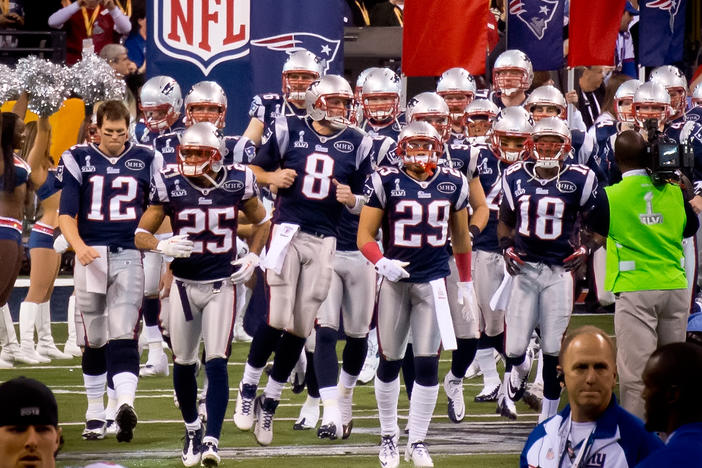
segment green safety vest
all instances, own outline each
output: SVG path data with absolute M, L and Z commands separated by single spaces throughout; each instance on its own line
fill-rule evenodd
M 683 266 L 682 235 L 687 220 L 681 188 L 672 184 L 654 185 L 648 175 L 632 175 L 623 178 L 621 182 L 605 188 L 608 198 L 610 213 L 610 222 L 607 243 L 605 289 L 615 292 L 627 291 L 684 289 L 688 286 Z

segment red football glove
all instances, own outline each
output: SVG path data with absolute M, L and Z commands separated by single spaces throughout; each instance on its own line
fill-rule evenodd
M 566 257 L 563 261 L 564 268 L 568 271 L 574 271 L 581 267 L 586 261 L 589 253 L 589 249 L 586 246 L 582 245 L 574 251 L 570 256 Z
M 503 256 L 508 273 L 512 276 L 516 276 L 521 272 L 521 268 L 524 264 L 524 261 L 515 250 L 513 246 L 510 246 L 503 251 Z

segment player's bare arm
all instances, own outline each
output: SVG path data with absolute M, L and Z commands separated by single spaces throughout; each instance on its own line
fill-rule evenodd
M 259 185 L 270 186 L 275 186 L 281 188 L 289 188 L 293 183 L 297 175 L 296 171 L 292 169 L 284 169 L 280 168 L 274 171 L 266 171 L 259 166 L 253 165 L 247 166 L 253 171 Z
M 362 250 L 363 246 L 370 242 L 375 242 L 376 236 L 381 225 L 384 211 L 378 208 L 366 206 L 364 206 L 361 212 L 358 228 L 357 243 L 358 248 Z
M 95 259 L 100 257 L 99 253 L 93 248 L 85 244 L 78 231 L 77 221 L 75 217 L 63 214 L 59 216 L 59 226 L 64 237 L 73 248 L 77 258 L 84 266 L 89 264 Z
M 264 129 L 264 123 L 255 117 L 253 117 L 250 121 L 243 135 L 245 137 L 249 138 L 257 147 L 260 146 L 263 133 Z
M 451 243 L 454 254 L 461 254 L 471 252 L 471 243 L 468 226 L 468 216 L 467 209 L 465 208 L 460 210 L 451 212 L 449 218 L 449 226 L 451 237 Z
M 489 209 L 483 188 L 478 177 L 474 177 L 469 184 L 469 203 L 473 211 L 469 221 L 470 223 L 470 231 L 474 236 L 483 230 L 487 224 L 489 217 Z
M 251 252 L 259 255 L 268 238 L 271 224 L 266 218 L 266 212 L 264 207 L 258 198 L 254 197 L 245 201 L 241 208 L 245 215 L 251 222 L 251 230 L 249 246 Z
M 162 223 L 165 217 L 165 213 L 161 205 L 150 205 L 141 217 L 135 236 L 135 245 L 138 249 L 147 250 L 156 250 L 159 242 L 157 238 L 154 235 Z

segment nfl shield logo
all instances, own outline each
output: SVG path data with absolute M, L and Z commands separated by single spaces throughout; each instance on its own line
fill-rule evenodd
M 157 18 L 154 25 L 155 43 L 161 53 L 174 58 L 184 60 L 197 65 L 206 77 L 216 65 L 225 61 L 234 60 L 249 54 L 250 20 L 250 2 L 231 0 L 206 1 L 183 0 L 153 0 L 153 18 Z

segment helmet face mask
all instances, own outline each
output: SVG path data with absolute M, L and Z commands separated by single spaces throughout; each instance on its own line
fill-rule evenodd
M 399 108 L 399 96 L 391 93 L 376 93 L 363 96 L 363 107 L 364 117 L 374 124 L 378 124 L 383 123 L 390 124 L 398 114 Z
M 532 114 L 535 121 L 539 121 L 543 118 L 550 117 L 560 117 L 563 113 L 561 109 L 556 106 L 552 105 L 548 105 L 536 104 L 529 109 Z
M 451 125 L 450 127 L 449 119 L 447 115 L 425 113 L 427 114 L 413 114 L 413 121 L 417 121 L 424 122 L 428 123 L 434 127 L 441 137 L 444 142 L 447 141 L 450 135 Z
M 179 172 L 184 176 L 189 177 L 198 177 L 202 176 L 209 177 L 210 172 L 219 172 L 222 167 L 222 159 L 223 155 L 226 151 L 226 147 L 216 126 L 209 122 L 200 122 L 193 125 L 184 131 L 177 151 Z
M 305 105 L 308 115 L 311 119 L 336 130 L 340 130 L 351 125 L 351 119 L 354 103 L 353 94 L 350 86 L 346 80 L 342 77 L 337 75 L 324 75 L 318 80 L 312 83 L 306 92 L 305 99 Z
M 473 100 L 474 94 L 466 94 L 458 92 L 444 92 L 442 93 L 438 93 L 446 102 L 449 108 L 451 119 L 453 124 L 463 126 L 465 123 L 465 110 L 468 105 Z
M 619 122 L 624 122 L 631 123 L 635 122 L 633 110 L 633 98 L 629 98 L 615 99 L 614 106 L 616 117 Z
M 687 89 L 687 80 L 683 73 L 676 67 L 671 65 L 664 65 L 652 70 L 650 77 L 650 81 L 660 84 L 668 91 L 670 98 L 670 104 L 671 108 L 670 113 L 671 116 L 678 116 L 684 114 L 686 105 Z
M 189 122 L 193 123 L 208 122 L 213 124 L 219 128 L 221 128 L 225 120 L 225 112 L 215 103 L 207 103 L 204 102 L 200 103 L 196 103 L 188 105 L 186 112 Z
M 665 124 L 671 115 L 670 96 L 666 88 L 659 83 L 653 81 L 649 81 L 639 86 L 634 95 L 633 100 L 633 112 L 636 123 L 643 127 L 648 119 L 656 119 L 659 125 Z
M 527 55 L 520 51 L 515 49 L 510 49 L 501 53 L 497 58 L 493 67 L 493 84 L 496 90 L 510 97 L 520 91 L 526 91 L 531 85 L 533 78 L 533 67 L 531 62 Z
M 526 159 L 529 153 L 529 145 L 531 141 L 531 135 L 533 128 L 533 121 L 531 115 L 522 106 L 513 106 L 502 109 L 493 122 L 491 130 L 489 134 L 491 147 L 493 154 L 506 163 L 511 164 L 517 161 Z
M 199 122 L 209 122 L 213 124 L 218 128 L 223 128 L 226 123 L 227 97 L 221 86 L 217 83 L 212 81 L 204 81 L 194 84 L 185 99 L 185 117 L 184 122 L 186 126 L 191 126 Z
M 418 173 L 424 173 L 432 175 L 437 166 L 440 157 L 443 151 L 443 144 L 436 129 L 426 122 L 417 121 L 413 121 L 403 128 L 398 137 L 398 144 L 395 152 L 402 162 L 407 171 Z
M 527 75 L 524 70 L 517 68 L 503 68 L 495 71 L 495 86 L 501 91 L 508 96 L 514 95 L 519 91 L 528 89 L 527 80 Z
M 391 124 L 394 120 L 399 112 L 400 93 L 401 89 L 399 76 L 394 72 L 388 68 L 373 68 L 358 79 L 362 81 L 360 92 L 360 102 L 363 112 L 363 116 L 373 125 L 384 127 Z
M 445 71 L 438 80 L 436 91 L 446 102 L 449 108 L 453 125 L 463 126 L 465 123 L 464 119 L 466 106 L 472 101 L 477 90 L 475 80 L 466 69 L 456 67 Z
M 476 114 L 466 118 L 466 126 L 469 137 L 475 137 L 486 136 L 489 132 L 492 126 L 492 122 L 495 117 L 485 114 Z
M 569 155 L 572 148 L 571 141 L 571 132 L 566 122 L 559 118 L 553 117 L 543 119 L 535 124 L 532 136 L 531 151 L 531 155 L 535 162 L 535 168 L 551 169 L 560 167 L 562 161 Z
M 304 103 L 305 95 L 306 91 L 310 84 L 319 78 L 318 74 L 303 70 L 293 70 L 282 73 L 282 86 L 283 94 L 288 101 L 295 103 Z
M 406 114 L 406 118 L 408 122 L 422 121 L 429 122 L 437 131 L 441 140 L 445 142 L 449 140 L 451 127 L 450 122 L 450 114 L 448 106 L 442 97 L 433 92 L 423 92 L 411 99 L 408 104 Z
M 166 76 L 155 76 L 147 81 L 142 87 L 139 94 L 140 100 L 140 109 L 144 115 L 144 123 L 150 131 L 157 133 L 170 128 L 179 118 L 183 102 L 181 90 L 179 85 L 173 78 Z

